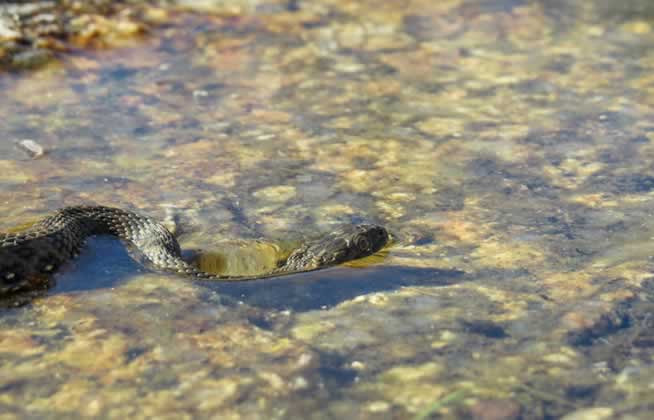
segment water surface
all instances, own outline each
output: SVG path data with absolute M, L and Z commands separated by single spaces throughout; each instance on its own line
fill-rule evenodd
M 649 2 L 452 1 L 320 1 L 310 2 L 234 2 L 208 8 L 167 9 L 152 33 L 106 50 L 77 50 L 34 72 L 8 72 L 0 75 L 0 211 L 3 230 L 36 219 L 64 205 L 95 203 L 125 207 L 168 221 L 173 214 L 183 227 L 182 244 L 186 249 L 226 250 L 237 262 L 261 244 L 293 243 L 347 223 L 373 222 L 386 225 L 398 240 L 384 254 L 351 266 L 246 284 L 204 284 L 151 272 L 132 261 L 116 240 L 94 238 L 82 257 L 56 276 L 57 286 L 25 307 L 0 312 L 0 410 L 14 417 L 64 418 L 76 414 L 99 418 L 206 416 L 219 418 L 392 419 L 459 418 L 609 418 L 622 415 L 645 419 L 651 410 L 652 340 L 654 155 L 652 114 L 654 11 Z M 13 142 L 30 138 L 46 148 L 46 155 L 33 160 Z

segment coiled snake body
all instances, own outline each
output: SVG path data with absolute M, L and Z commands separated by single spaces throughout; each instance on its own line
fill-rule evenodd
M 389 236 L 385 228 L 369 224 L 349 226 L 337 230 L 316 241 L 306 243 L 295 250 L 276 269 L 260 275 L 250 276 L 222 276 L 202 271 L 182 259 L 180 247 L 174 236 L 161 224 L 152 218 L 122 209 L 102 206 L 74 206 L 61 209 L 19 233 L 0 233 L 0 297 L 14 292 L 33 290 L 43 287 L 43 281 L 61 266 L 79 253 L 87 237 L 94 235 L 113 235 L 135 247 L 156 269 L 201 279 L 228 280 L 252 280 L 319 269 L 370 255 L 378 251 L 388 242 Z

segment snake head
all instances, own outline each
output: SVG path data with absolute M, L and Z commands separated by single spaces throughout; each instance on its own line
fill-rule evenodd
M 371 255 L 383 248 L 389 242 L 389 235 L 386 229 L 382 226 L 370 224 L 359 224 L 361 225 L 346 226 L 336 230 L 322 239 L 312 248 L 321 251 L 316 253 L 324 266 L 339 264 Z
M 388 243 L 390 236 L 387 230 L 382 226 L 370 224 L 355 225 L 351 237 L 349 246 L 350 250 L 347 254 L 353 259 L 360 258 L 374 254 L 381 249 Z
M 351 225 L 339 228 L 316 241 L 308 243 L 298 249 L 289 256 L 283 268 L 289 271 L 298 271 L 316 269 L 339 264 L 371 255 L 383 248 L 389 241 L 390 236 L 387 230 L 382 226 L 370 224 Z

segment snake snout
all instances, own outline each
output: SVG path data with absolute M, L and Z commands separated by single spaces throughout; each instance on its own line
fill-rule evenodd
M 383 226 L 377 225 L 366 225 L 365 235 L 367 239 L 369 251 L 370 253 L 374 253 L 378 251 L 384 247 L 388 243 L 390 239 L 390 235 L 388 231 Z

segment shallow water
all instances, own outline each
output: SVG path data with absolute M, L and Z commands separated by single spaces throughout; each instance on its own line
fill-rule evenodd
M 357 2 L 322 0 L 314 2 L 226 2 L 203 10 L 193 1 L 188 8 L 159 10 L 160 24 L 148 34 L 103 50 L 80 49 L 35 72 L 0 73 L 0 229 L 32 221 L 66 204 L 97 203 L 134 209 L 162 220 L 179 219 L 184 249 L 222 250 L 236 270 L 254 270 L 270 261 L 266 246 L 293 244 L 344 223 L 375 222 L 389 227 L 397 241 L 384 253 L 344 267 L 244 284 L 198 283 L 149 271 L 135 262 L 116 240 L 95 237 L 80 258 L 56 275 L 56 286 L 24 307 L 0 311 L 0 411 L 11 417 L 67 418 L 74 413 L 98 418 L 208 416 L 219 418 L 373 418 L 377 419 L 478 418 L 645 418 L 652 409 L 654 260 L 652 209 L 654 199 L 652 93 L 654 10 L 649 2 L 467 1 Z M 46 149 L 46 155 L 33 160 L 14 142 L 31 138 Z

